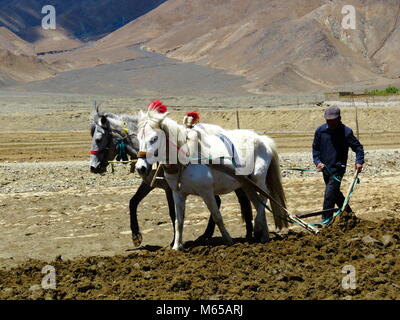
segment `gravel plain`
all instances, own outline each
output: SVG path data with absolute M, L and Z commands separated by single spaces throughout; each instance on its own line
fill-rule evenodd
M 119 164 L 115 165 L 115 172 L 111 173 L 111 166 L 108 167 L 108 173 L 101 175 L 95 175 L 89 172 L 89 165 L 88 161 L 60 161 L 58 162 L 4 162 L 0 163 L 0 194 L 48 191 L 53 192 L 71 188 L 84 189 L 107 187 L 136 187 L 140 182 L 140 177 L 136 174 L 132 174 L 128 165 Z M 393 150 L 373 150 L 365 152 L 366 165 L 362 175 L 370 177 L 377 176 L 384 174 L 400 174 L 400 150 Z M 302 168 L 314 170 L 311 153 L 307 152 L 300 152 L 296 153 L 284 153 L 280 154 L 280 161 L 283 178 L 310 177 L 315 177 L 319 173 L 309 172 L 301 173 L 297 171 L 287 170 L 290 168 Z M 350 150 L 348 165 L 349 163 L 348 176 L 352 169 L 351 164 L 354 163 L 354 155 Z

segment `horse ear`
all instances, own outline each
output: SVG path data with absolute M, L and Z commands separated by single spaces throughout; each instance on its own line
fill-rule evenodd
M 99 104 L 98 106 L 96 101 L 93 101 L 93 109 L 96 114 L 100 113 L 99 112 Z

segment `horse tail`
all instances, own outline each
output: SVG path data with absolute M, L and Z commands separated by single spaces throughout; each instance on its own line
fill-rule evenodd
M 268 137 L 264 137 L 264 141 L 269 143 L 268 144 L 272 153 L 272 158 L 267 174 L 266 181 L 267 187 L 272 197 L 276 201 L 270 201 L 275 224 L 276 228 L 281 229 L 288 226 L 288 214 L 286 210 L 286 198 L 283 187 L 282 183 L 280 166 L 279 165 L 279 158 L 276 147 L 275 143 L 272 139 Z

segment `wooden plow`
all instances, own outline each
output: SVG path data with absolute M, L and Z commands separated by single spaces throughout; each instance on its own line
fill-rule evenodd
M 292 222 L 297 224 L 305 229 L 310 232 L 316 234 L 320 231 L 318 229 L 304 221 L 299 217 L 291 213 L 285 208 L 281 206 L 279 202 L 274 199 L 269 193 L 263 190 L 256 184 L 250 179 L 246 176 L 236 175 L 234 169 L 220 164 L 212 164 L 211 167 L 216 169 L 233 177 L 243 183 L 249 187 L 253 188 L 256 192 L 273 202 L 279 206 L 287 213 L 287 217 L 282 217 L 283 219 L 287 219 Z M 266 205 L 263 203 L 264 207 Z
M 353 192 L 355 185 L 360 182 L 359 181 L 358 177 L 359 173 L 357 169 L 354 174 L 353 179 L 350 184 L 346 194 L 344 202 L 341 208 L 335 208 L 314 212 L 309 213 L 297 214 L 296 216 L 302 219 L 312 217 L 319 216 L 325 213 L 334 213 L 332 220 L 327 224 L 331 224 L 334 220 L 336 216 L 344 212 L 346 207 L 349 202 Z
M 332 218 L 327 225 L 332 223 L 336 217 L 344 211 L 350 199 L 355 186 L 359 182 L 358 177 L 359 172 L 356 170 L 352 181 L 349 186 L 344 202 L 341 208 L 334 208 L 315 212 L 299 214 L 294 214 L 290 213 L 287 209 L 282 207 L 271 195 L 263 190 L 256 184 L 250 179 L 246 176 L 235 175 L 235 170 L 231 168 L 224 165 L 218 164 L 212 164 L 211 166 L 215 169 L 230 175 L 241 182 L 248 186 L 252 188 L 258 193 L 273 202 L 279 206 L 287 213 L 287 217 L 284 218 L 287 219 L 291 222 L 297 224 L 305 229 L 310 232 L 316 234 L 320 231 L 317 228 L 303 220 L 305 218 L 319 216 L 325 213 L 335 213 Z M 262 204 L 266 207 L 264 203 Z

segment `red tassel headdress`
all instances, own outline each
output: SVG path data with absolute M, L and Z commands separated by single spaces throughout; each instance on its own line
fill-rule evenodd
M 167 107 L 159 100 L 155 100 L 151 102 L 148 107 L 148 111 L 156 111 L 160 113 L 164 113 L 168 111 Z
M 192 112 L 190 112 L 186 114 L 188 117 L 192 117 L 193 118 L 192 123 L 193 124 L 198 123 L 200 121 L 200 117 L 198 112 L 194 111 Z

